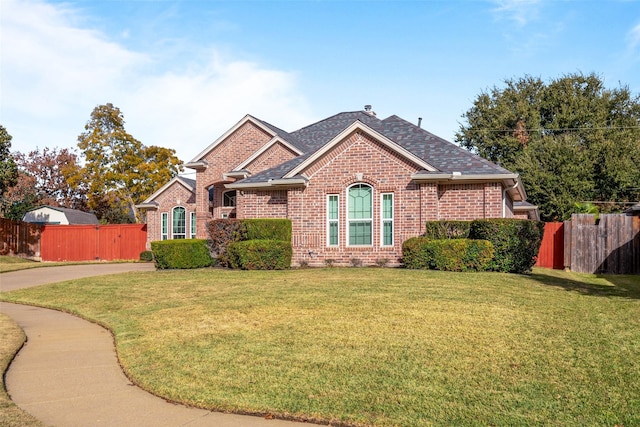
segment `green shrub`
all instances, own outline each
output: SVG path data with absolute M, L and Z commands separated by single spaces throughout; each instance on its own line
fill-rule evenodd
M 291 241 L 292 233 L 292 225 L 291 220 L 286 219 L 266 218 L 257 218 L 255 219 L 245 219 L 241 220 L 244 228 L 243 240 L 277 240 L 289 242 Z
M 483 219 L 473 221 L 471 225 L 470 237 L 474 239 L 482 239 L 490 241 L 494 247 L 494 257 L 490 268 L 495 271 L 517 273 L 529 273 L 533 266 L 540 247 L 544 229 L 544 222 L 516 219 Z
M 207 225 L 207 229 L 209 237 L 207 242 L 211 256 L 217 260 L 218 265 L 225 267 L 229 267 L 229 262 L 227 254 L 227 247 L 232 242 L 244 240 L 246 233 L 241 220 L 235 219 L 220 219 L 210 221 Z
M 230 243 L 251 240 L 275 240 L 291 242 L 292 228 L 291 220 L 286 219 L 258 218 L 256 219 L 221 219 L 210 221 L 207 226 L 209 237 L 208 243 L 211 255 L 213 258 L 217 259 L 218 265 L 226 267 L 232 267 L 227 249 Z
M 448 239 L 434 240 L 421 236 L 406 240 L 403 245 L 403 262 L 406 268 L 417 269 L 433 269 L 445 271 L 484 271 L 488 269 L 493 258 L 493 247 L 491 243 L 485 240 L 457 239 Z
M 433 240 L 450 239 L 464 239 L 469 238 L 469 236 L 471 225 L 471 221 L 440 220 L 442 221 L 427 221 L 425 225 L 425 233 L 422 235 Z
M 402 261 L 405 267 L 411 269 L 426 269 L 430 268 L 431 260 L 433 257 L 432 253 L 430 252 L 432 248 L 427 244 L 432 240 L 423 236 L 410 238 L 403 242 L 402 249 Z
M 213 265 L 213 261 L 210 255 L 206 240 L 200 239 L 180 239 L 176 240 L 155 241 L 150 243 L 154 254 L 156 268 L 161 269 L 186 269 L 207 267 Z
M 232 242 L 228 245 L 227 249 L 229 264 L 230 268 L 238 268 L 248 270 L 278 270 L 291 268 L 292 248 L 291 243 L 279 240 L 266 240 L 254 239 L 244 241 Z
M 144 251 L 140 253 L 140 257 L 139 260 L 145 262 L 149 262 L 153 261 L 153 252 L 151 251 Z

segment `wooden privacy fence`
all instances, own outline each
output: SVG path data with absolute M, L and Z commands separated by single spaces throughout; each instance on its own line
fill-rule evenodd
M 538 255 L 538 257 L 535 265 L 539 267 L 558 269 L 564 269 L 564 223 L 560 222 L 551 222 L 545 224 L 543 237 Z
M 564 226 L 565 236 L 564 265 L 572 271 L 590 273 L 635 274 L 640 273 L 640 217 L 621 214 L 601 214 L 597 225 L 593 214 L 573 214 L 571 221 L 566 221 Z
M 141 252 L 146 250 L 147 229 L 145 224 L 121 224 L 117 225 L 43 225 L 41 236 L 41 260 L 46 261 L 81 261 L 104 260 L 108 261 L 115 260 L 138 260 Z
M 15 221 L 0 218 L 0 255 L 14 255 L 41 261 L 88 261 L 139 260 L 140 253 L 146 250 L 147 229 L 146 224 L 92 225 L 41 225 Z
M 12 255 L 21 256 L 26 258 L 39 259 L 40 257 L 41 243 L 40 238 L 42 226 L 36 224 L 14 221 L 4 218 L 0 218 L 0 255 Z

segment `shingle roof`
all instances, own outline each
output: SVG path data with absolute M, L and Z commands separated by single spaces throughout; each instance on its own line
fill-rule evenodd
M 91 213 L 84 212 L 79 210 L 66 208 L 62 207 L 46 206 L 41 206 L 31 210 L 29 212 L 37 210 L 43 208 L 47 208 L 58 211 L 64 213 L 69 223 L 74 225 L 89 224 L 100 224 L 95 214 Z
M 511 174 L 511 172 L 483 158 L 465 150 L 399 117 L 394 115 L 382 120 L 364 111 L 353 111 L 340 113 L 290 133 L 284 131 L 263 121 L 259 121 L 271 129 L 285 140 L 303 151 L 303 155 L 272 168 L 261 172 L 238 182 L 247 183 L 265 182 L 271 179 L 279 179 L 299 165 L 315 152 L 332 140 L 344 130 L 357 121 L 378 132 L 431 165 L 443 173 L 460 172 L 465 175 L 494 174 Z
M 511 172 L 483 158 L 461 148 L 454 144 L 404 120 L 394 115 L 382 121 L 382 130 L 379 132 L 438 169 L 439 171 L 448 173 L 459 172 L 466 174 L 511 174 Z
M 181 176 L 177 176 L 178 179 L 182 181 L 186 184 L 195 189 L 196 185 L 196 181 L 197 180 L 188 178 Z

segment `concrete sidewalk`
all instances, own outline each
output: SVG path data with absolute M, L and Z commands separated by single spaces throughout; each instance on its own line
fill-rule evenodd
M 152 395 L 133 385 L 124 375 L 118 363 L 111 334 L 104 328 L 76 317 L 57 311 L 7 303 L 0 303 L 0 311 L 12 317 L 25 332 L 28 340 L 11 365 L 6 375 L 6 385 L 12 400 L 20 407 L 48 425 L 59 426 L 107 426 L 112 427 L 123 426 L 206 426 L 237 427 L 242 426 L 289 427 L 304 426 L 309 424 L 247 416 L 219 413 L 172 404 Z M 134 271 L 144 266 L 149 270 L 149 264 L 108 264 L 103 264 L 97 269 L 93 266 L 50 267 L 0 274 L 1 289 L 6 290 L 29 286 L 30 281 L 35 284 L 44 284 L 42 275 L 55 281 L 88 276 L 87 269 L 94 271 L 94 275 L 122 272 L 123 265 L 129 265 Z

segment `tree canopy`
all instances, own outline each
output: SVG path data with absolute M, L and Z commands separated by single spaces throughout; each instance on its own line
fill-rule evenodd
M 27 211 L 40 205 L 61 206 L 74 209 L 87 210 L 86 199 L 86 187 L 82 185 L 72 187 L 67 180 L 68 176 L 76 174 L 80 168 L 77 161 L 77 155 L 70 149 L 45 148 L 41 151 L 37 149 L 25 154 L 18 152 L 14 154 L 18 169 L 18 174 L 16 184 L 7 189 L 5 196 L 6 205 L 5 210 L 5 216 L 19 221 Z
M 8 188 L 15 184 L 17 177 L 17 166 L 10 152 L 12 137 L 2 125 L 0 125 L 0 198 L 2 197 L 7 188 Z
M 175 150 L 156 146 L 145 146 L 126 131 L 124 117 L 118 108 L 109 103 L 95 107 L 84 131 L 78 138 L 78 146 L 85 160 L 84 167 L 79 170 L 77 174 L 69 178 L 71 183 L 77 186 L 84 182 L 88 184 L 88 206 L 95 211 L 99 219 L 110 222 L 126 222 L 127 218 L 139 220 L 135 205 L 140 203 L 181 171 L 182 163 L 175 154 Z
M 542 220 L 563 220 L 569 218 L 577 203 L 594 202 L 605 209 L 627 202 L 637 202 L 640 194 L 640 98 L 624 86 L 608 90 L 598 75 L 569 74 L 545 83 L 541 79 L 529 76 L 506 80 L 503 88 L 496 87 L 480 93 L 469 110 L 463 116 L 467 123 L 461 125 L 455 139 L 462 146 L 521 175 L 530 201 L 539 206 Z

